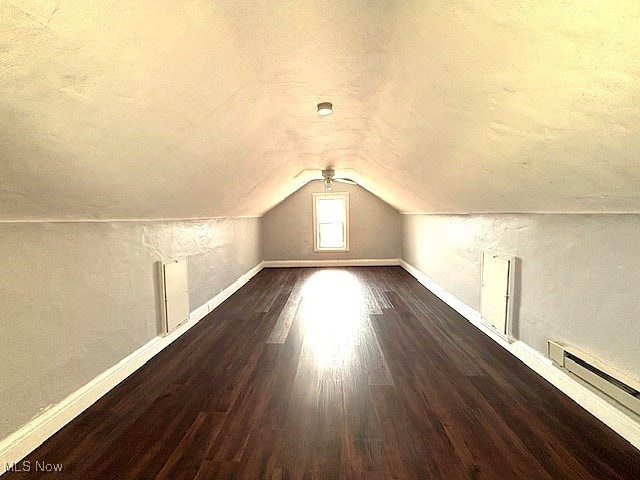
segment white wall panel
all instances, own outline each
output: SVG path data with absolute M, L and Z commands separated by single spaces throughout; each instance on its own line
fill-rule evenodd
M 185 258 L 162 262 L 162 285 L 163 297 L 162 301 L 164 310 L 164 328 L 163 333 L 168 333 L 173 331 L 180 325 L 188 321 L 190 312 L 189 303 L 189 291 L 187 279 L 187 262 Z

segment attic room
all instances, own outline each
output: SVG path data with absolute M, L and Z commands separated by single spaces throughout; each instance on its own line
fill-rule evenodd
M 530 478 L 640 479 L 640 132 L 640 3 L 631 0 L 515 1 L 254 1 L 238 0 L 148 1 L 6 0 L 0 3 L 0 249 L 7 260 L 0 284 L 0 474 L 4 478 L 412 478 L 455 479 Z

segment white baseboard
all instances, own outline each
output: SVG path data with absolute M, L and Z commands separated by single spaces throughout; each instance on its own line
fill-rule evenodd
M 262 262 L 244 274 L 240 278 L 209 301 L 191 313 L 188 321 L 166 336 L 154 338 L 134 352 L 52 407 L 0 442 L 0 475 L 6 472 L 8 467 L 18 462 L 94 403 L 196 324 L 205 316 L 245 284 L 263 268 Z
M 612 429 L 628 441 L 635 447 L 640 449 L 640 423 L 586 387 L 552 364 L 551 360 L 525 343 L 517 340 L 511 343 L 482 321 L 480 313 L 470 307 L 450 293 L 445 290 L 432 279 L 422 272 L 402 259 L 399 264 L 420 283 L 459 313 L 471 323 L 520 360 L 536 373 L 560 390 L 587 411 Z
M 216 308 L 243 286 L 252 278 L 264 268 L 264 262 L 262 262 L 238 278 L 235 282 L 204 304 L 197 308 L 192 312 L 190 313 L 189 322 L 193 321 L 197 322 Z
M 389 259 L 349 259 L 327 260 L 271 260 L 263 262 L 263 268 L 280 268 L 303 267 L 335 267 L 358 266 L 396 266 L 400 265 L 400 259 L 394 258 Z
M 208 302 L 206 302 L 206 303 L 197 308 L 189 314 L 189 321 L 196 321 L 196 322 L 205 317 L 211 310 L 210 310 Z
M 482 323 L 480 313 L 467 305 L 456 297 L 445 290 L 438 284 L 425 274 L 402 259 L 400 259 L 399 265 L 413 276 L 420 283 L 437 296 L 443 301 L 463 316 L 475 325 L 479 325 Z

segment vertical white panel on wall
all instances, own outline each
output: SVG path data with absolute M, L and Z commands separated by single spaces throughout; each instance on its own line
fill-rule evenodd
M 483 251 L 482 267 L 481 290 L 481 315 L 483 319 L 497 330 L 500 334 L 505 335 L 509 334 L 509 329 L 510 289 L 510 280 L 512 259 L 507 256 L 491 252 Z
M 168 333 L 172 331 L 180 325 L 188 320 L 190 310 L 189 305 L 189 297 L 187 277 L 187 265 L 186 258 L 162 262 L 162 283 L 163 291 L 164 333 Z

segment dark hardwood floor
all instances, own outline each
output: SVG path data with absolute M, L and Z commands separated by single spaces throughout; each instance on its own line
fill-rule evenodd
M 32 471 L 7 473 L 3 480 L 22 478 L 119 479 L 313 478 L 386 479 L 636 479 L 640 479 L 640 452 L 523 365 L 397 267 L 331 269 L 266 269 L 206 318 L 27 457 Z M 35 472 L 36 461 L 63 465 L 62 473 Z

